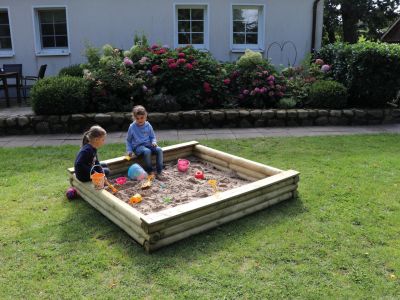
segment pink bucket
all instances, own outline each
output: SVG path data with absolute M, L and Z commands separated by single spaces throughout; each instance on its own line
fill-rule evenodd
M 185 159 L 178 159 L 177 167 L 180 172 L 186 172 L 188 169 L 190 165 L 190 161 Z

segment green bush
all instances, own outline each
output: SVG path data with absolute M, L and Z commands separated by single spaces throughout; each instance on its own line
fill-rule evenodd
M 334 79 L 342 83 L 348 88 L 349 96 L 349 105 L 361 107 L 384 107 L 388 101 L 392 100 L 400 88 L 400 45 L 392 44 L 368 42 L 351 45 L 339 43 L 328 45 L 319 50 L 316 56 L 323 59 L 328 63 L 332 65 L 332 75 Z
M 31 96 L 31 100 L 32 108 L 36 114 L 46 115 L 53 114 L 65 114 L 80 113 L 85 111 L 87 106 L 88 92 L 88 86 L 85 80 L 82 78 L 67 76 L 60 76 L 56 77 L 50 77 L 40 80 L 33 86 L 30 94 Z
M 83 69 L 80 64 L 75 64 L 67 67 L 62 68 L 59 72 L 59 76 L 68 76 L 79 77 L 83 77 Z
M 335 81 L 327 80 L 320 80 L 312 84 L 309 90 L 309 94 L 307 99 L 305 102 L 305 106 L 313 108 L 319 108 L 336 109 L 345 108 L 347 105 L 347 100 L 348 96 L 346 87 L 342 84 Z
M 283 98 L 279 100 L 277 104 L 277 108 L 286 109 L 290 109 L 295 108 L 297 104 L 297 100 L 293 98 Z

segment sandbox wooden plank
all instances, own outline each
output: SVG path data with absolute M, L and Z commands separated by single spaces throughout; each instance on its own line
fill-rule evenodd
M 194 227 L 190 229 L 168 237 L 160 240 L 155 243 L 145 242 L 144 246 L 147 252 L 151 252 L 165 246 L 193 235 L 210 229 L 239 218 L 263 209 L 267 207 L 280 202 L 294 197 L 294 192 L 289 192 L 289 193 L 282 195 L 265 202 L 263 202 L 255 206 L 249 207 L 237 212 L 226 216 L 220 219 L 214 220 L 210 222 L 197 227 Z
M 205 198 L 181 205 L 145 216 L 141 219 L 146 223 L 147 226 L 151 227 L 151 225 L 159 223 L 186 213 L 189 213 L 194 211 L 220 202 L 227 201 L 232 197 L 236 197 L 244 194 L 253 192 L 255 191 L 277 183 L 281 181 L 289 178 L 298 176 L 299 172 L 292 170 L 287 170 L 289 171 L 284 171 L 276 175 L 239 187 L 223 192 L 219 193 L 218 200 L 213 196 Z

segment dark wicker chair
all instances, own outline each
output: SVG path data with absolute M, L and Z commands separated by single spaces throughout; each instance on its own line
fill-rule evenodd
M 39 69 L 38 74 L 37 76 L 24 76 L 23 79 L 24 82 L 23 87 L 23 91 L 24 99 L 26 99 L 27 91 L 27 81 L 37 81 L 44 78 L 47 67 L 47 64 L 43 64 L 45 65 L 41 65 Z

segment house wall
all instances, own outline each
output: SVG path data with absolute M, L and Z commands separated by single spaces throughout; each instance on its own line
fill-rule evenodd
M 145 32 L 151 44 L 155 42 L 174 46 L 174 4 L 208 4 L 209 14 L 209 49 L 215 58 L 222 61 L 234 60 L 243 53 L 233 53 L 230 48 L 231 4 L 250 4 L 265 5 L 265 46 L 264 57 L 271 57 L 273 64 L 293 64 L 295 60 L 294 44 L 297 51 L 296 64 L 299 64 L 305 55 L 311 51 L 312 8 L 314 0 L 187 0 L 183 1 L 163 0 L 87 0 L 83 1 L 75 0 L 1 0 L 0 7 L 8 7 L 11 25 L 13 48 L 15 55 L 11 57 L 0 57 L 0 64 L 9 63 L 22 63 L 24 76 L 36 74 L 40 64 L 48 64 L 47 75 L 56 75 L 61 67 L 86 61 L 83 55 L 86 41 L 97 48 L 108 43 L 120 48 L 129 49 L 132 45 L 135 31 L 139 33 Z M 33 6 L 47 6 L 65 5 L 67 9 L 68 34 L 70 54 L 61 56 L 38 56 L 35 52 L 35 46 L 33 12 Z M 320 45 L 322 32 L 322 14 L 323 6 L 322 1 L 318 9 L 317 32 L 317 49 Z M 282 50 L 280 50 L 285 41 L 289 41 Z

